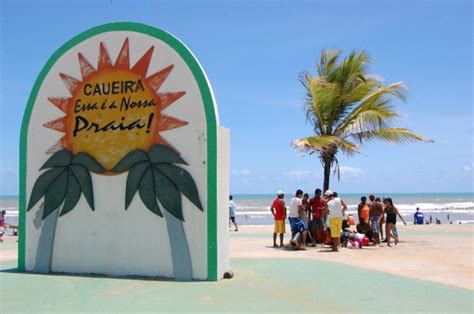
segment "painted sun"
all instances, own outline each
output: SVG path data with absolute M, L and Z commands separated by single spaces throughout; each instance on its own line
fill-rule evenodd
M 102 41 L 99 46 L 99 58 L 97 68 L 93 67 L 83 54 L 78 53 L 79 64 L 82 80 L 77 79 L 63 73 L 59 74 L 70 93 L 72 97 L 51 97 L 47 99 L 66 115 L 43 125 L 48 128 L 65 133 L 46 153 L 53 153 L 62 149 L 67 149 L 73 154 L 84 152 L 92 156 L 105 168 L 110 170 L 129 152 L 136 149 L 148 150 L 153 144 L 161 144 L 172 147 L 163 137 L 160 132 L 184 126 L 187 122 L 166 115 L 161 112 L 185 95 L 185 91 L 173 92 L 159 92 L 160 88 L 172 71 L 173 65 L 168 66 L 148 76 L 147 74 L 154 49 L 152 45 L 134 65 L 130 67 L 129 41 L 127 37 L 122 46 L 115 63 L 112 63 L 105 45 Z

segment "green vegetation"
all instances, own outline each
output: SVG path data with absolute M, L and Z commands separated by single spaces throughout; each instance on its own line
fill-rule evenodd
M 301 72 L 299 79 L 306 91 L 306 98 L 303 105 L 307 121 L 314 127 L 314 135 L 298 139 L 291 144 L 302 153 L 317 154 L 324 168 L 324 191 L 329 188 L 330 174 L 332 168 L 339 176 L 339 167 L 337 155 L 341 150 L 345 155 L 350 156 L 361 152 L 361 146 L 364 142 L 376 140 L 392 143 L 400 143 L 421 141 L 433 142 L 405 128 L 392 126 L 392 121 L 400 116 L 394 108 L 392 101 L 394 98 L 405 102 L 406 88 L 402 82 L 391 84 L 386 86 L 378 76 L 367 73 L 367 65 L 371 61 L 365 52 L 352 51 L 349 56 L 341 60 L 341 52 L 333 50 L 323 50 L 321 57 L 316 67 L 317 76 L 313 76 L 307 71 Z

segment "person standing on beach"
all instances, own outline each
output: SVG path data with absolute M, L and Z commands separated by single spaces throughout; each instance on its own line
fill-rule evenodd
M 381 199 L 379 198 L 381 197 L 376 197 L 375 200 L 376 203 L 380 204 L 381 208 L 382 208 L 382 212 L 381 217 L 379 222 L 380 238 L 381 240 L 382 238 L 384 243 L 385 242 L 388 240 L 385 238 L 384 237 L 384 227 L 385 221 L 384 217 L 383 204 Z
M 370 209 L 368 204 L 367 203 L 367 199 L 364 195 L 362 198 L 361 196 L 361 202 L 358 206 L 358 210 L 359 224 L 363 222 L 362 221 L 367 224 L 369 221 L 369 217 Z
M 233 231 L 238 231 L 238 226 L 235 219 L 236 205 L 234 201 L 233 202 L 233 197 L 231 194 L 229 197 L 229 214 L 230 220 L 235 226 L 235 230 Z
M 325 213 L 326 203 L 321 196 L 322 190 L 318 188 L 315 191 L 315 196 L 311 199 L 309 203 L 311 208 L 312 214 L 312 224 L 314 227 L 314 237 L 315 241 L 319 242 L 324 243 L 324 239 L 326 238 L 326 232 Z
M 303 217 L 305 214 L 302 204 L 302 200 L 303 192 L 302 190 L 298 189 L 295 194 L 295 195 L 292 199 L 290 204 L 289 217 L 290 227 L 291 225 L 292 238 L 290 242 L 293 246 L 298 246 L 296 239 L 298 234 L 302 233 L 302 243 L 298 247 L 299 249 L 306 250 L 305 246 L 307 234 L 307 226 L 301 217 Z
M 311 217 L 310 214 L 309 198 L 309 194 L 308 193 L 304 193 L 302 201 L 302 205 L 305 215 L 302 217 L 307 226 Z
M 330 191 L 332 190 L 328 190 L 324 193 L 329 199 L 327 203 L 328 216 L 333 248 L 332 249 L 333 252 L 337 252 L 340 244 L 340 239 L 342 228 L 342 221 L 346 211 L 347 207 L 345 203 L 338 197 L 337 198 L 337 193 Z
M 0 242 L 3 242 L 3 236 L 5 232 L 6 228 L 5 218 L 6 214 L 6 212 L 5 210 L 1 210 L 0 213 Z
M 277 197 L 274 201 L 270 209 L 274 218 L 274 224 L 273 243 L 273 247 L 277 247 L 276 241 L 278 233 L 280 236 L 280 247 L 283 247 L 283 240 L 285 232 L 286 207 L 284 200 L 284 192 L 278 190 Z
M 384 209 L 386 216 L 387 216 L 385 225 L 386 231 L 387 240 L 387 244 L 390 248 L 390 238 L 393 237 L 395 241 L 395 245 L 397 245 L 399 241 L 398 234 L 394 234 L 392 231 L 396 224 L 396 220 L 397 216 L 397 214 L 406 226 L 406 223 L 404 219 L 400 214 L 397 209 L 393 204 L 393 202 L 391 198 L 385 198 L 384 201 L 385 209 Z
M 308 229 L 308 232 L 311 232 L 310 227 L 311 216 L 311 212 L 309 202 L 309 195 L 308 193 L 304 193 L 302 200 L 302 206 L 304 214 L 305 215 L 300 216 L 300 218 L 302 218 Z M 312 239 L 310 237 L 310 239 L 308 241 Z
M 370 222 L 374 236 L 374 241 L 375 241 L 374 245 L 379 244 L 380 244 L 381 239 L 380 238 L 380 222 L 383 215 L 383 208 L 381 203 L 375 200 L 375 196 L 372 194 L 368 196 L 370 201 L 369 206 L 370 210 L 369 215 Z

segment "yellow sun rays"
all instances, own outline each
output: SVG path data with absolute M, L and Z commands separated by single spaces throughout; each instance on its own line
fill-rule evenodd
M 188 122 L 162 114 L 162 111 L 184 96 L 186 92 L 182 91 L 176 92 L 159 92 L 159 90 L 174 68 L 170 65 L 146 77 L 148 71 L 151 59 L 153 55 L 154 47 L 150 47 L 134 65 L 130 68 L 130 57 L 129 40 L 126 38 L 121 48 L 117 58 L 113 65 L 109 54 L 103 42 L 100 42 L 97 68 L 93 67 L 83 54 L 78 53 L 78 58 L 82 81 L 64 73 L 59 74 L 63 82 L 70 93 L 72 97 L 51 97 L 47 99 L 66 115 L 43 125 L 46 127 L 66 134 L 46 152 L 51 154 L 61 149 L 65 149 L 69 150 L 73 153 L 78 153 L 72 134 L 72 130 L 73 116 L 77 114 L 74 110 L 75 102 L 75 98 L 82 90 L 87 83 L 96 80 L 100 74 L 109 77 L 113 77 L 113 73 L 122 73 L 122 75 L 132 76 L 144 81 L 144 90 L 153 97 L 154 103 L 152 110 L 156 119 L 153 120 L 152 134 L 146 135 L 151 138 L 147 141 L 147 147 L 134 147 L 145 149 L 155 144 L 162 144 L 174 148 L 159 134 L 161 132 L 181 127 L 188 124 Z M 124 156 L 128 151 L 123 151 Z M 105 99 L 107 95 L 101 97 Z

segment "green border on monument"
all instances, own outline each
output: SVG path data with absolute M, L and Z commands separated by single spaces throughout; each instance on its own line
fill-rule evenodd
M 27 142 L 28 128 L 33 107 L 39 90 L 46 76 L 52 67 L 63 54 L 78 44 L 91 37 L 105 32 L 122 31 L 131 31 L 146 34 L 161 40 L 173 48 L 187 64 L 194 76 L 198 84 L 205 110 L 207 130 L 207 148 L 208 162 L 207 166 L 208 182 L 208 204 L 207 208 L 208 214 L 208 249 L 207 253 L 208 263 L 208 280 L 213 281 L 218 280 L 217 267 L 217 159 L 216 153 L 217 135 L 216 114 L 211 90 L 203 70 L 191 51 L 178 39 L 166 32 L 157 28 L 140 23 L 128 22 L 116 22 L 95 27 L 76 36 L 59 48 L 50 58 L 41 71 L 34 85 L 27 104 L 23 118 L 20 139 L 20 170 L 19 231 L 18 269 L 25 272 L 26 200 L 26 179 L 27 157 Z

